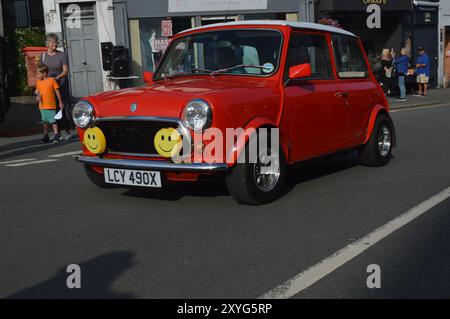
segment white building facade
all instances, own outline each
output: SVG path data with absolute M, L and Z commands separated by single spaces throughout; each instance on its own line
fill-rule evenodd
M 110 42 L 115 43 L 115 32 L 113 12 L 113 0 L 98 0 L 94 2 L 87 0 L 43 0 L 43 5 L 46 33 L 55 33 L 60 39 L 60 50 L 65 51 L 68 56 L 70 69 L 71 90 L 73 95 L 78 97 L 105 90 L 111 90 L 114 84 L 107 80 L 108 73 L 101 68 L 101 48 L 99 43 L 104 42 Z
M 107 60 L 102 58 L 102 44 L 110 43 L 114 46 L 123 46 L 129 56 L 129 73 L 131 77 L 137 77 L 132 84 L 141 85 L 143 71 L 152 71 L 169 41 L 171 36 L 185 29 L 218 22 L 261 19 L 300 21 L 314 22 L 314 0 L 254 0 L 224 1 L 194 0 L 185 1 L 173 0 L 43 0 L 46 33 L 55 33 L 61 38 L 60 49 L 66 52 L 69 59 L 71 92 L 73 96 L 80 97 L 97 92 L 116 88 L 118 83 L 102 63 Z

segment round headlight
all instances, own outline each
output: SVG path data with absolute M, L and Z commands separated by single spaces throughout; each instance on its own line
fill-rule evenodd
M 73 120 L 76 125 L 81 128 L 85 128 L 91 124 L 93 120 L 93 108 L 91 104 L 89 102 L 85 101 L 79 101 L 74 107 L 72 113 Z
M 207 102 L 201 99 L 197 99 L 188 103 L 184 109 L 183 114 L 183 119 L 186 123 L 189 128 L 196 131 L 202 130 L 207 128 L 211 125 L 212 117 L 212 113 L 211 108 Z

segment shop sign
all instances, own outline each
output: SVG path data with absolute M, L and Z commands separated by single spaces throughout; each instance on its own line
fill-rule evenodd
M 366 11 L 366 8 L 371 5 L 378 5 L 382 10 L 393 11 L 406 11 L 412 9 L 412 0 L 344 0 L 322 0 L 320 6 L 322 10 L 333 11 Z
M 171 37 L 173 34 L 172 24 L 172 20 L 162 20 L 161 22 L 161 26 L 162 36 L 167 37 Z
M 168 46 L 170 41 L 170 39 L 155 39 L 155 47 L 156 51 L 160 51 L 164 52 Z
M 168 0 L 168 11 L 172 13 L 179 12 L 195 12 L 216 11 L 220 11 L 253 10 L 267 10 L 267 0 Z

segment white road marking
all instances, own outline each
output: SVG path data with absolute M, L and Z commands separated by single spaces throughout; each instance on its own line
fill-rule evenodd
M 70 152 L 58 154 L 49 155 L 48 157 L 53 158 L 57 158 L 61 157 L 70 156 L 78 155 L 82 153 L 82 151 L 72 151 L 74 152 Z
M 30 149 L 39 148 L 46 146 L 52 145 L 50 143 L 48 144 L 41 144 L 33 145 L 25 147 L 13 149 L 11 150 L 0 152 L 0 156 L 7 155 L 22 151 Z
M 389 113 L 393 113 L 409 111 L 418 110 L 430 109 L 444 107 L 449 107 L 449 105 L 447 104 L 436 104 L 432 105 L 416 107 L 406 107 L 402 109 L 394 109 L 389 111 Z
M 16 160 L 8 161 L 0 162 L 0 165 L 10 164 L 17 163 L 25 162 L 29 161 L 33 161 L 36 159 L 18 159 L 20 160 Z
M 51 162 L 60 161 L 57 159 L 47 159 L 45 160 L 41 160 L 29 162 L 13 164 L 6 165 L 4 166 L 11 167 L 18 167 L 22 166 L 38 164 Z
M 416 206 L 357 241 L 349 245 L 323 260 L 317 264 L 309 268 L 277 287 L 260 297 L 262 299 L 282 299 L 289 298 L 301 292 L 354 258 L 362 253 L 366 250 L 402 227 L 409 223 L 450 197 L 450 186 L 444 190 Z

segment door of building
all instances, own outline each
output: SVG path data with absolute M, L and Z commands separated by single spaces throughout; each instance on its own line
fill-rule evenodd
M 432 25 L 416 25 L 414 31 L 414 52 L 413 56 L 417 59 L 418 53 L 418 49 L 421 45 L 425 48 L 426 52 L 430 59 L 430 85 L 436 88 L 437 80 L 438 54 L 438 35 L 436 30 L 436 26 Z
M 79 3 L 74 6 L 70 4 L 62 7 L 63 15 L 63 22 L 64 42 L 69 61 L 70 75 L 70 82 L 71 92 L 74 97 L 83 97 L 97 92 L 102 91 L 102 74 L 100 66 L 101 62 L 96 18 L 95 13 L 95 4 L 91 3 L 81 4 Z M 79 12 L 73 9 L 79 9 Z
M 448 25 L 445 29 L 445 43 L 444 62 L 444 72 L 446 87 L 450 87 L 450 28 Z

